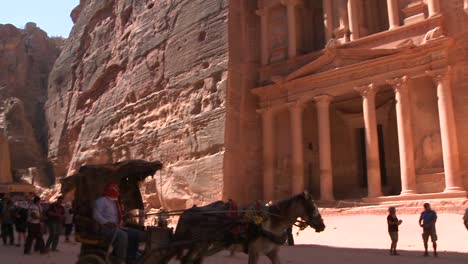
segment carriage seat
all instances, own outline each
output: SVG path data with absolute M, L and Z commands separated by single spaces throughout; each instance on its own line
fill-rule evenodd
M 75 241 L 82 244 L 97 246 L 102 247 L 106 247 L 108 246 L 108 242 L 102 238 L 103 237 L 97 235 L 93 236 L 89 234 L 84 234 L 77 232 L 75 234 Z
M 78 215 L 76 215 L 74 220 L 76 228 L 75 235 L 75 240 L 80 243 L 88 245 L 103 246 L 107 246 L 108 244 L 102 235 L 98 234 L 101 228 L 101 225 L 93 219 L 89 217 Z

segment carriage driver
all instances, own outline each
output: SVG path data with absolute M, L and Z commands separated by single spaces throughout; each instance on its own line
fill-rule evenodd
M 93 212 L 93 218 L 101 225 L 100 234 L 107 240 L 111 242 L 115 234 L 115 239 L 113 240 L 114 254 L 118 264 L 125 264 L 126 261 L 131 262 L 135 260 L 136 258 L 139 242 L 144 241 L 144 232 L 135 229 L 124 227 L 122 225 L 122 208 L 118 198 L 120 194 L 119 188 L 116 183 L 109 183 L 104 187 L 103 195 L 96 200 Z

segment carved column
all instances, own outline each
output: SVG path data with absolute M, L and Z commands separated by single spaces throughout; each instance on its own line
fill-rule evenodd
M 325 31 L 326 39 L 327 44 L 328 42 L 331 38 L 333 38 L 333 29 L 334 31 L 333 22 L 333 9 L 332 0 L 323 0 L 324 16 Z
M 302 115 L 304 107 L 303 103 L 298 101 L 289 104 L 290 117 L 291 123 L 292 163 L 293 175 L 291 181 L 291 189 L 292 195 L 294 195 L 304 191 L 304 165 L 303 142 L 303 138 Z
M 334 34 L 336 34 L 335 38 L 340 39 L 338 38 L 342 38 L 342 41 L 347 42 L 351 41 L 350 40 L 350 35 L 351 33 L 349 23 L 349 19 L 347 5 L 347 0 L 343 0 L 339 2 L 338 9 L 339 25 L 339 29 L 335 29 Z
M 402 188 L 401 195 L 416 194 L 416 179 L 415 175 L 414 152 L 411 118 L 408 84 L 409 77 L 405 76 L 403 77 L 387 81 L 391 86 L 392 84 L 395 93 L 396 105 L 396 111 L 398 135 L 401 180 Z
M 464 191 L 462 179 L 460 172 L 459 154 L 458 147 L 455 118 L 454 114 L 452 93 L 451 84 L 452 72 L 449 68 L 446 72 L 428 72 L 433 78 L 437 85 L 438 108 L 442 143 L 443 157 L 445 177 L 445 192 L 449 192 Z
M 262 118 L 262 125 L 263 147 L 263 197 L 264 201 L 270 201 L 274 200 L 274 162 L 275 158 L 274 141 L 274 116 L 273 109 L 268 108 L 256 111 L 261 114 Z
M 297 38 L 298 40 L 297 31 L 297 19 L 296 6 L 303 0 L 281 0 L 281 3 L 286 6 L 287 10 L 288 28 L 288 56 L 290 59 L 296 57 L 297 55 Z
M 321 95 L 314 98 L 316 103 L 318 119 L 319 152 L 320 156 L 320 186 L 321 200 L 334 200 L 333 187 L 332 161 L 331 150 L 330 120 L 329 109 L 330 101 L 332 96 L 325 95 Z
M 387 0 L 388 17 L 389 21 L 389 29 L 392 29 L 397 27 L 400 25 L 399 12 L 399 5 L 398 0 Z
M 375 98 L 377 87 L 373 84 L 366 86 L 356 87 L 355 89 L 360 93 L 363 98 L 363 110 L 365 129 L 366 153 L 368 185 L 368 197 L 376 197 L 382 195 L 381 188 L 381 180 L 380 165 L 377 126 L 376 115 Z
M 359 11 L 357 8 L 357 0 L 348 0 L 348 11 L 349 25 L 351 33 L 351 40 L 355 40 L 359 38 L 360 37 L 359 32 Z
M 440 0 L 428 0 L 428 9 L 429 17 L 440 14 Z
M 268 9 L 263 9 L 261 10 L 257 10 L 256 13 L 261 19 L 261 61 L 262 65 L 267 65 L 269 62 L 269 55 L 270 51 L 269 40 L 269 13 Z

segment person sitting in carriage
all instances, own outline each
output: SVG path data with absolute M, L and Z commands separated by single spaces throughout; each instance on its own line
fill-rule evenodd
M 139 242 L 144 242 L 144 232 L 123 226 L 122 219 L 122 207 L 119 201 L 120 191 L 118 185 L 115 183 L 110 183 L 105 186 L 102 196 L 96 199 L 94 208 L 93 209 L 93 218 L 101 225 L 100 234 L 108 241 L 113 243 L 114 253 L 117 263 L 122 264 L 136 260 Z
M 167 211 L 162 207 L 161 206 L 157 213 L 157 225 L 158 227 L 167 228 L 168 226 L 168 219 L 169 215 Z

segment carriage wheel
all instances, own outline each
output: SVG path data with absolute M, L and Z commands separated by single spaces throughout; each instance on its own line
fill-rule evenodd
M 90 254 L 88 255 L 80 256 L 77 263 L 75 264 L 106 264 L 105 260 L 101 258 L 101 257 L 97 255 Z

